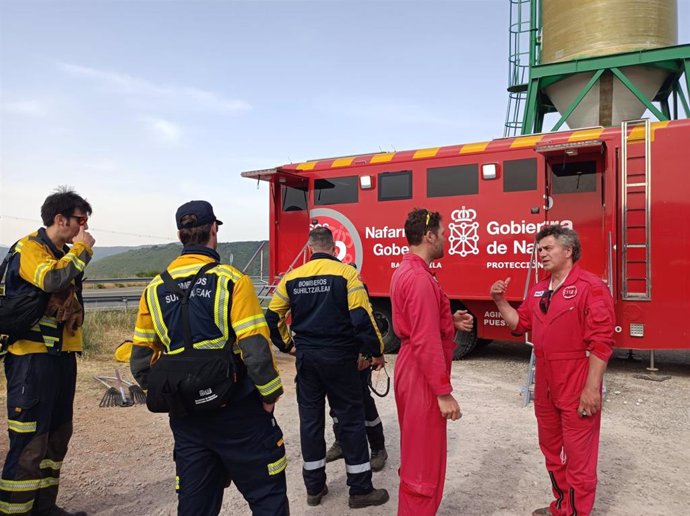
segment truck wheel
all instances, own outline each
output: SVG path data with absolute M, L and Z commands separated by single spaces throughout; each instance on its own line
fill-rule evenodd
M 456 332 L 455 340 L 457 344 L 453 354 L 453 360 L 457 361 L 469 355 L 476 347 L 478 342 L 477 336 L 476 323 L 471 332 L 460 331 Z
M 469 332 L 461 331 L 457 331 L 455 337 L 456 347 L 453 353 L 453 360 L 456 361 L 461 359 L 467 356 L 476 348 L 478 343 L 477 332 L 477 319 L 475 315 L 473 329 Z M 453 301 L 451 305 L 451 311 L 454 312 L 459 309 L 464 310 L 468 309 L 459 301 Z
M 488 345 L 493 342 L 493 339 L 477 338 L 477 343 L 475 349 L 482 349 L 486 347 Z
M 400 347 L 400 341 L 393 331 L 392 312 L 389 304 L 381 301 L 373 301 L 373 309 L 374 317 L 382 337 L 384 345 L 384 353 L 387 354 L 397 353 Z

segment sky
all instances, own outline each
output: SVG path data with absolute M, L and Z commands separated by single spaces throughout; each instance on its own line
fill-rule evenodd
M 509 0 L 404 1 L 350 0 L 275 1 L 59 0 L 0 0 L 0 245 L 7 245 L 39 227 L 41 202 L 59 185 L 69 185 L 89 200 L 94 210 L 89 225 L 97 246 L 144 245 L 176 241 L 174 213 L 179 205 L 191 199 L 208 199 L 223 222 L 220 241 L 256 240 L 268 238 L 268 185 L 239 177 L 241 172 L 326 157 L 440 146 L 502 137 L 507 104 Z M 679 43 L 690 43 L 690 0 L 678 0 Z

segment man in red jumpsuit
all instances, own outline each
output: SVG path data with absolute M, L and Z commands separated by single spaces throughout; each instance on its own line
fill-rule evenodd
M 473 328 L 473 317 L 465 311 L 458 310 L 452 315 L 449 301 L 429 266 L 430 262 L 443 256 L 445 239 L 440 214 L 423 209 L 416 209 L 409 213 L 405 226 L 405 234 L 411 249 L 393 275 L 391 282 L 391 296 L 394 330 L 401 340 L 401 347 L 395 366 L 394 386 L 401 437 L 401 459 L 398 516 L 433 516 L 441 503 L 445 479 L 447 442 L 446 437 L 447 420 L 457 420 L 462 416 L 459 404 L 452 395 L 450 376 L 453 351 L 456 345 L 454 338 L 456 330 L 469 331 Z
M 582 269 L 576 263 L 581 255 L 581 246 L 576 231 L 556 225 L 544 227 L 536 236 L 541 264 L 550 275 L 532 287 L 527 297 L 517 310 L 510 306 L 504 296 L 511 279 L 497 281 L 491 288 L 491 295 L 509 327 L 518 332 L 531 332 L 536 360 L 536 375 L 534 403 L 538 426 L 539 442 L 550 478 L 555 499 L 549 506 L 534 511 L 533 515 L 588 516 L 594 504 L 597 479 L 597 464 L 602 402 L 601 391 L 604 372 L 612 352 L 615 318 L 612 298 L 607 287 L 600 278 Z

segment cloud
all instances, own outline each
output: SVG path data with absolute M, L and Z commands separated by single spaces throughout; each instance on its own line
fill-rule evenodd
M 38 117 L 45 115 L 45 110 L 42 104 L 36 100 L 22 100 L 24 101 L 7 102 L 0 104 L 0 111 L 11 114 Z
M 228 112 L 237 112 L 251 109 L 251 105 L 247 101 L 236 99 L 228 99 L 216 93 L 198 88 L 185 86 L 157 84 L 151 81 L 126 74 L 69 63 L 60 62 L 56 63 L 60 70 L 74 77 L 95 81 L 112 90 L 122 95 L 160 101 L 183 107 Z
M 180 142 L 182 134 L 181 128 L 173 122 L 161 118 L 149 117 L 143 119 L 150 134 L 159 142 L 170 144 L 176 144 Z

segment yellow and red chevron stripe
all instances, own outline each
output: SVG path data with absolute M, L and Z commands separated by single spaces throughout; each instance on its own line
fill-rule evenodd
M 490 141 L 479 142 L 448 146 L 351 156 L 309 161 L 296 164 L 287 165 L 281 168 L 286 171 L 293 170 L 300 172 L 319 170 L 334 170 L 356 166 L 370 165 L 447 157 L 488 152 L 496 152 L 519 149 L 529 149 L 539 145 L 554 145 L 601 139 L 621 134 L 620 127 L 601 128 L 597 127 L 554 133 L 544 133 L 506 138 L 501 138 Z M 629 141 L 641 140 L 644 136 L 644 127 L 633 127 L 629 133 Z M 653 122 L 651 138 L 653 142 L 656 131 L 675 122 Z

